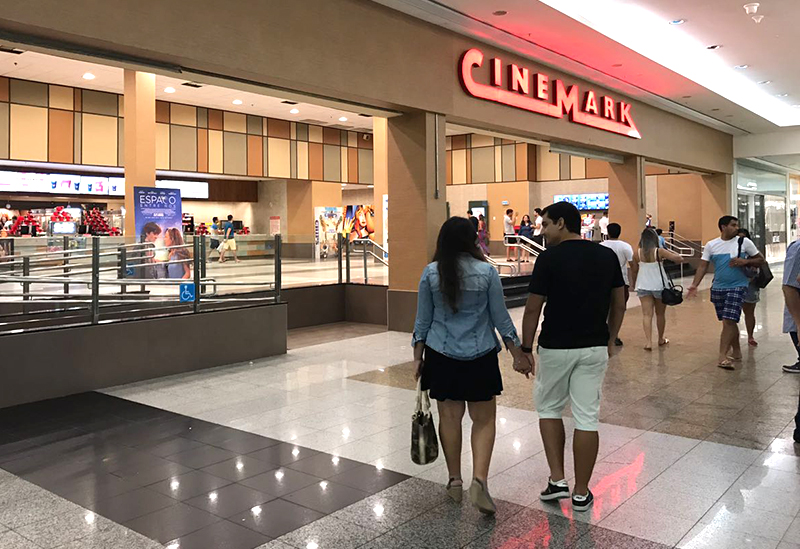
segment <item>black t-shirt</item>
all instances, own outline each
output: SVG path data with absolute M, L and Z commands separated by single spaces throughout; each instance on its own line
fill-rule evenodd
M 479 225 L 479 220 L 477 217 L 471 216 L 470 215 L 469 219 L 477 233 Z
M 625 286 L 617 255 L 610 249 L 586 240 L 567 240 L 542 252 L 535 261 L 529 293 L 545 296 L 544 318 L 538 344 L 546 349 L 568 349 L 607 346 L 609 338 L 607 321 L 612 289 Z

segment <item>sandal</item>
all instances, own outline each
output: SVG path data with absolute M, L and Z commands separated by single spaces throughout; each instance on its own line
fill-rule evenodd
M 734 365 L 733 367 L 732 361 L 728 360 L 724 360 L 716 365 L 720 368 L 727 370 L 735 370 Z
M 758 342 L 753 338 L 749 338 L 748 341 L 749 346 L 756 347 L 758 346 Z
M 463 494 L 463 483 L 462 479 L 451 478 L 448 483 L 446 489 L 448 496 L 454 501 L 458 503 L 462 502 Z
M 664 338 L 663 340 L 658 343 L 659 347 L 667 345 L 671 342 L 670 341 L 668 338 Z
M 651 352 L 653 350 L 651 346 L 645 346 L 644 349 L 646 351 Z

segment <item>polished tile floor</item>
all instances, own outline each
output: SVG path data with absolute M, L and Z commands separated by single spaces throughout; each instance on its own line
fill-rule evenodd
M 669 311 L 669 346 L 653 353 L 643 351 L 638 309 L 631 309 L 625 321 L 623 352 L 612 363 L 607 381 L 600 456 L 592 484 L 597 503 L 589 513 L 573 513 L 569 505 L 541 504 L 536 495 L 548 475 L 528 380 L 504 371 L 506 389 L 498 410 L 498 435 L 488 484 L 500 507 L 496 519 L 481 518 L 467 503 L 457 507 L 443 493 L 446 471 L 442 459 L 422 468 L 409 461 L 409 421 L 415 398 L 407 378 L 410 336 L 386 331 L 308 346 L 310 331 L 288 355 L 108 389 L 103 395 L 91 394 L 43 404 L 37 413 L 1 413 L 0 480 L 0 547 L 170 547 L 313 549 L 326 548 L 514 548 L 563 547 L 616 549 L 675 547 L 800 549 L 800 461 L 788 430 L 797 406 L 799 377 L 781 373 L 780 364 L 791 361 L 794 353 L 779 328 L 780 302 L 778 287 L 768 290 L 758 310 L 760 344 L 734 373 L 714 367 L 717 325 L 706 297 Z M 670 432 L 657 426 L 671 420 L 714 428 L 710 433 L 687 430 Z M 463 474 L 468 477 L 471 463 L 468 419 L 464 422 Z M 639 417 L 659 420 L 652 425 L 637 422 Z M 714 412 L 726 421 L 713 424 Z

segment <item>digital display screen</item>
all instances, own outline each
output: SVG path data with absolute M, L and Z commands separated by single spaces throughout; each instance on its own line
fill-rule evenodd
M 595 193 L 593 194 L 556 195 L 554 197 L 554 202 L 568 202 L 574 205 L 579 210 L 587 211 L 596 210 L 607 210 L 609 206 L 609 193 Z
M 75 234 L 77 231 L 77 223 L 69 221 L 71 222 L 51 222 L 52 234 Z

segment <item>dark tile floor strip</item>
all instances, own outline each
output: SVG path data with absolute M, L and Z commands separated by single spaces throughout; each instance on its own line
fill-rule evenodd
M 166 545 L 177 540 L 182 549 L 201 547 L 223 547 L 227 549 L 251 549 L 318 520 L 409 478 L 404 475 L 264 437 L 94 392 L 0 410 L 0 467 L 49 491 Z

